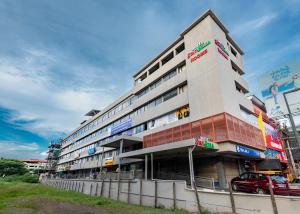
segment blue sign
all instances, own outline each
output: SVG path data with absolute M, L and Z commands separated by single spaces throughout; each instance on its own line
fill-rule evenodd
M 91 155 L 95 154 L 96 150 L 96 148 L 94 147 L 89 149 L 88 150 L 88 154 Z
M 128 129 L 132 127 L 132 121 L 133 120 L 129 119 L 125 121 L 116 125 L 111 127 L 111 135 L 113 135 L 119 133 Z
M 242 154 L 254 157 L 260 157 L 260 152 L 256 150 L 241 146 L 237 145 L 236 146 L 236 152 Z

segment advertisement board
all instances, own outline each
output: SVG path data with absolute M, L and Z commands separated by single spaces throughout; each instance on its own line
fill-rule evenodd
M 236 152 L 241 154 L 253 157 L 260 157 L 260 152 L 257 150 L 252 149 L 242 146 L 236 145 Z
M 258 81 L 262 97 L 266 105 L 267 110 L 269 117 L 279 117 L 283 115 L 287 114 L 287 110 L 286 105 L 284 101 L 283 93 L 295 89 L 300 88 L 300 59 L 294 61 L 273 70 L 269 72 L 263 74 L 258 77 Z M 296 103 L 300 101 L 300 96 L 297 96 L 292 100 Z M 294 100 L 297 98 L 298 97 L 298 100 Z
M 133 120 L 129 119 L 116 125 L 111 127 L 111 135 L 113 135 L 124 131 L 132 127 L 132 121 Z

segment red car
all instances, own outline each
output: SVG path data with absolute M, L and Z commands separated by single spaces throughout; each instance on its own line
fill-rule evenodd
M 256 193 L 261 194 L 269 194 L 270 192 L 267 184 L 271 184 L 273 189 L 274 194 L 279 195 L 290 195 L 290 191 L 289 186 L 287 180 L 284 176 L 280 175 L 270 175 L 262 173 L 252 172 L 247 172 L 243 173 L 238 177 L 232 179 L 231 184 L 234 191 L 239 191 Z

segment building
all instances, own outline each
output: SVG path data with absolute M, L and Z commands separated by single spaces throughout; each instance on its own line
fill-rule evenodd
M 61 140 L 57 140 L 59 141 L 53 141 L 49 144 L 48 148 L 47 157 L 47 163 L 46 170 L 47 170 L 49 174 L 54 174 L 57 166 L 57 164 L 59 157 L 61 146 Z
M 243 78 L 244 73 L 243 62 L 243 51 L 230 36 L 227 29 L 210 9 L 180 34 L 178 39 L 133 75 L 134 85 L 130 90 L 110 105 L 100 111 L 93 110 L 89 112 L 90 118 L 64 138 L 58 164 L 57 171 L 66 175 L 79 176 L 88 176 L 92 173 L 101 171 L 112 172 L 120 171 L 125 172 L 133 171 L 144 178 L 171 179 L 182 179 L 191 180 L 205 177 L 212 178 L 216 186 L 225 188 L 229 180 L 244 170 L 245 159 L 249 160 L 264 157 L 265 146 L 261 131 L 242 116 L 246 114 L 253 114 L 253 107 L 251 102 L 245 95 L 248 91 L 248 84 Z
M 24 160 L 22 161 L 25 165 L 27 169 L 31 171 L 34 170 L 42 169 L 44 170 L 46 168 L 47 162 L 46 160 L 38 160 L 34 159 L 30 159 L 28 160 Z

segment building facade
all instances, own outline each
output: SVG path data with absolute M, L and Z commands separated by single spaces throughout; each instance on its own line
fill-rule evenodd
M 263 158 L 265 147 L 261 131 L 242 116 L 246 114 L 253 114 L 253 107 L 251 102 L 245 95 L 248 91 L 248 84 L 243 78 L 244 73 L 243 62 L 243 52 L 230 36 L 229 32 L 212 11 L 208 10 L 180 34 L 179 38 L 147 64 L 133 75 L 134 85 L 129 91 L 103 110 L 96 112 L 86 121 L 64 138 L 58 164 L 57 171 L 66 174 L 87 176 L 90 172 L 107 171 L 142 171 L 145 178 L 174 178 L 191 177 L 191 169 L 195 176 L 213 178 L 219 187 L 225 187 L 227 182 L 242 171 L 243 160 Z M 151 172 L 148 173 L 148 162 L 151 162 Z M 192 159 L 193 169 L 189 165 Z M 190 152 L 194 156 L 187 156 Z

